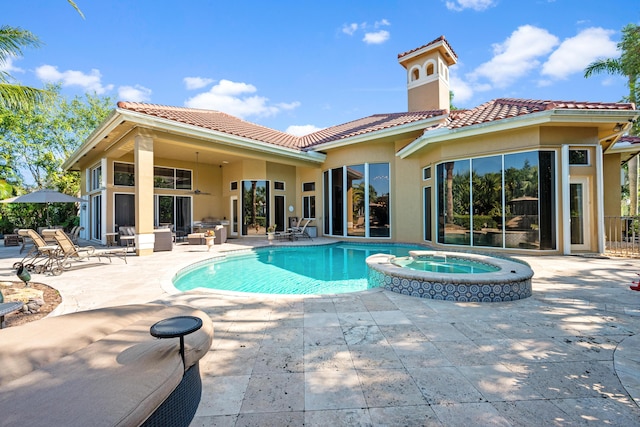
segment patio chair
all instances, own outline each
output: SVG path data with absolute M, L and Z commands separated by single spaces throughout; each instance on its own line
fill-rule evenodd
M 64 231 L 60 229 L 43 230 L 43 236 L 54 238 L 58 245 L 56 261 L 59 267 L 66 269 L 70 268 L 71 261 L 76 260 L 86 260 L 94 256 L 101 260 L 102 256 L 108 258 L 111 263 L 111 256 L 116 256 L 122 259 L 127 263 L 125 249 L 115 249 L 97 250 L 92 246 L 80 247 L 74 244 Z M 62 272 L 54 268 L 53 273 L 56 275 Z
M 302 227 L 298 227 L 292 228 L 289 230 L 292 234 L 293 241 L 294 240 L 296 240 L 300 238 L 307 238 L 311 240 L 313 240 L 312 239 L 306 230 L 306 229 L 308 225 L 311 221 L 311 219 L 304 219 L 301 221 L 305 223 L 303 225 Z
M 17 234 L 22 237 L 24 243 L 31 242 L 32 245 L 24 258 L 20 261 L 14 263 L 13 268 L 17 269 L 23 266 L 30 272 L 42 273 L 51 269 L 55 259 L 55 253 L 58 248 L 57 244 L 50 244 L 43 239 L 34 229 L 18 229 Z
M 126 245 L 127 251 L 131 248 L 135 249 L 135 226 L 120 226 L 118 231 L 119 233 L 119 239 L 121 247 Z

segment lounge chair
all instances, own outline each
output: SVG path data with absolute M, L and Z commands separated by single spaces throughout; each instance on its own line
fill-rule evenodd
M 17 269 L 23 266 L 30 272 L 41 273 L 48 271 L 55 265 L 55 253 L 58 248 L 57 244 L 51 244 L 47 242 L 33 229 L 18 229 L 17 234 L 22 237 L 25 246 L 30 241 L 32 245 L 26 255 L 21 261 L 14 263 L 13 268 Z
M 111 256 L 116 256 L 122 259 L 127 263 L 126 256 L 126 249 L 115 249 L 97 250 L 92 246 L 80 247 L 74 244 L 64 231 L 60 229 L 43 230 L 43 236 L 53 238 L 58 243 L 58 248 L 56 252 L 57 258 L 57 263 L 63 267 L 63 269 L 69 269 L 71 261 L 76 260 L 87 259 L 91 257 L 97 257 L 99 261 L 103 257 L 107 257 L 111 263 Z M 54 270 L 54 275 L 62 273 L 60 270 Z
M 78 245 L 79 235 L 82 230 L 84 230 L 84 227 L 80 226 L 74 226 L 70 232 L 68 234 L 69 237 L 75 245 Z
M 289 229 L 289 231 L 292 235 L 292 240 L 296 240 L 300 238 L 307 238 L 311 240 L 312 240 L 310 236 L 307 232 L 306 229 L 308 225 L 311 221 L 311 219 L 303 219 L 304 225 L 301 227 L 297 227 Z

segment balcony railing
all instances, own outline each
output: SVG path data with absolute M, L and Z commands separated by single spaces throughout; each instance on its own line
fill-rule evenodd
M 640 216 L 622 216 L 620 217 L 605 217 L 605 252 L 612 255 L 629 257 L 640 256 Z

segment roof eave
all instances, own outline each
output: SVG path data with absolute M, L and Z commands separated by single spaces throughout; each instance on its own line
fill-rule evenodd
M 226 133 L 149 115 L 124 109 L 117 108 L 109 119 L 89 137 L 83 145 L 64 163 L 63 167 L 69 168 L 73 165 L 85 154 L 89 151 L 122 122 L 127 121 L 156 130 L 208 140 L 214 139 L 218 143 L 239 148 L 250 149 L 256 151 L 321 164 L 326 160 L 326 154 L 302 151 L 296 148 L 284 147 L 265 142 L 232 135 Z
M 427 145 L 445 141 L 455 138 L 461 138 L 481 135 L 489 133 L 545 124 L 550 123 L 601 123 L 620 122 L 631 125 L 630 120 L 635 120 L 640 112 L 636 110 L 599 110 L 557 109 L 538 112 L 515 117 L 503 119 L 457 128 L 444 128 L 431 131 L 425 133 L 399 151 L 396 155 L 403 159 L 415 153 Z M 619 133 L 612 131 L 612 135 Z

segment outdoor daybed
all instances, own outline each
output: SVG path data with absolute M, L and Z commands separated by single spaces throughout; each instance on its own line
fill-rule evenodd
M 166 306 L 158 304 L 140 304 L 100 309 L 47 318 L 16 327 L 0 330 L 0 426 L 122 426 L 155 425 L 188 426 L 194 415 L 201 396 L 201 381 L 198 361 L 209 351 L 213 336 L 212 320 L 203 312 L 184 306 Z M 198 318 L 202 320 L 202 327 L 184 336 L 184 356 L 180 352 L 180 339 L 174 336 L 164 339 L 154 338 L 150 333 L 150 328 L 159 321 L 177 316 L 199 323 Z

